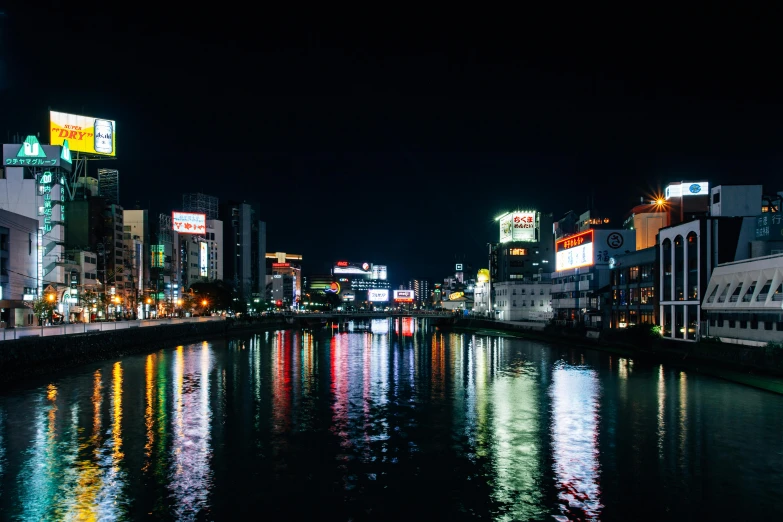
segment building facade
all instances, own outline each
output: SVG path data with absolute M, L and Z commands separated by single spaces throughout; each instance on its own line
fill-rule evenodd
M 497 321 L 547 321 L 553 318 L 551 291 L 553 286 L 549 278 L 537 281 L 529 280 L 517 280 L 495 283 L 494 288 L 495 301 L 494 308 Z
M 37 245 L 36 240 L 40 222 L 34 218 L 20 215 L 4 210 L 0 210 L 0 323 L 4 326 L 28 326 L 35 323 L 31 303 L 38 295 L 37 272 Z
M 708 284 L 702 306 L 706 313 L 705 336 L 719 337 L 722 341 L 754 345 L 765 345 L 770 342 L 783 343 L 783 254 L 774 255 L 718 265 L 713 271 Z
M 644 324 L 653 325 L 658 324 L 657 318 L 658 314 L 656 295 L 656 248 L 654 244 L 653 246 L 627 254 L 620 255 L 610 259 L 611 277 L 611 312 L 607 323 L 603 327 L 620 328 Z
M 243 302 L 245 306 L 250 306 L 256 300 L 265 301 L 266 279 L 266 223 L 258 219 L 259 211 L 253 205 L 246 203 L 236 203 L 232 202 L 220 205 L 220 214 L 223 225 L 223 264 L 224 280 L 232 286 L 237 294 L 237 299 Z

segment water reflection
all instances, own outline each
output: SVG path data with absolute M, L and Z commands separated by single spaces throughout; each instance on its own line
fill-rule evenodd
M 357 328 L 270 332 L 224 341 L 192 344 L 101 364 L 64 375 L 42 385 L 0 395 L 0 518 L 20 520 L 126 520 L 147 517 L 160 520 L 229 520 L 246 518 L 249 508 L 271 518 L 405 519 L 494 520 L 594 520 L 731 518 L 748 520 L 780 513 L 774 476 L 783 464 L 779 446 L 783 423 L 781 398 L 668 367 L 514 339 L 438 331 L 419 320 L 373 320 Z
M 600 470 L 598 460 L 598 411 L 599 387 L 595 371 L 589 368 L 568 365 L 561 361 L 555 367 L 550 393 L 552 398 L 552 442 L 558 495 L 562 520 L 577 519 L 597 519 L 601 512 L 602 507 L 600 495 Z

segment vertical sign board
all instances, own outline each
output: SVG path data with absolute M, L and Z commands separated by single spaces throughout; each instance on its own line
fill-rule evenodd
M 208 264 L 209 255 L 208 244 L 205 240 L 200 243 L 200 253 L 199 257 L 200 265 L 200 277 L 208 277 Z

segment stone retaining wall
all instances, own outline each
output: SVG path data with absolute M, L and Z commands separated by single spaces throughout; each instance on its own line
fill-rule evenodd
M 229 320 L 195 323 L 175 324 L 101 332 L 45 337 L 27 337 L 0 342 L 0 387 L 25 379 L 88 363 L 134 354 L 151 352 L 160 349 L 221 336 L 262 330 L 284 328 L 284 321 L 259 321 L 252 323 L 238 323 Z

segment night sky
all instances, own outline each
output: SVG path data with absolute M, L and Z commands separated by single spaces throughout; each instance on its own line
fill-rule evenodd
M 338 258 L 387 264 L 394 284 L 415 276 L 438 281 L 452 272 L 454 260 L 485 267 L 487 243 L 498 239 L 494 216 L 517 207 L 561 214 L 588 210 L 591 197 L 598 212 L 620 222 L 631 206 L 675 180 L 707 180 L 711 183 L 761 183 L 769 193 L 781 190 L 782 138 L 779 33 L 759 26 L 765 13 L 753 13 L 747 24 L 732 14 L 717 19 L 704 12 L 686 22 L 673 15 L 641 24 L 638 14 L 612 13 L 605 28 L 577 17 L 573 27 L 559 18 L 497 12 L 485 21 L 471 14 L 462 20 L 377 13 L 307 13 L 306 19 L 252 9 L 221 13 L 215 8 L 167 14 L 141 10 L 99 15 L 81 13 L 77 2 L 28 13 L 6 9 L 0 19 L 2 38 L 0 69 L 1 124 L 6 135 L 36 133 L 48 141 L 48 109 L 116 119 L 118 160 L 92 163 L 91 167 L 119 168 L 121 205 L 133 209 L 137 202 L 155 214 L 180 208 L 183 192 L 203 192 L 227 200 L 259 201 L 268 229 L 268 250 L 304 254 L 304 273 L 324 273 Z

